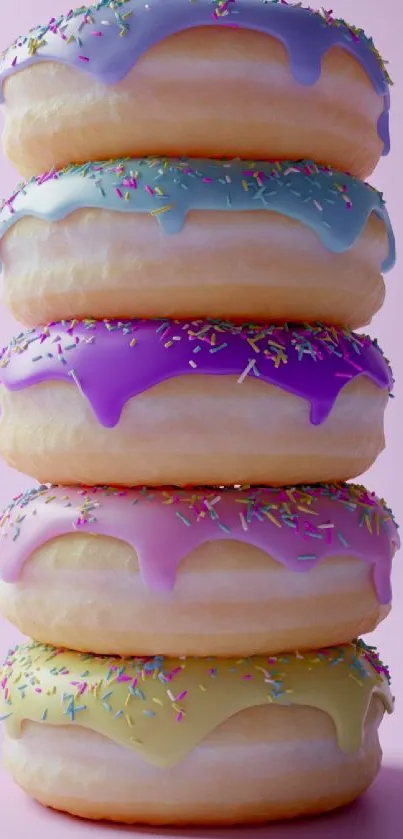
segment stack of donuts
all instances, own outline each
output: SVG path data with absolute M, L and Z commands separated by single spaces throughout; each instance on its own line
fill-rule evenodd
M 388 668 L 359 635 L 372 631 L 391 609 L 391 564 L 399 542 L 397 526 L 388 505 L 354 480 L 372 465 L 384 447 L 383 415 L 393 386 L 392 370 L 376 342 L 357 330 L 369 323 L 385 299 L 383 275 L 394 263 L 394 238 L 383 196 L 365 181 L 389 146 L 389 78 L 385 64 L 368 35 L 331 14 L 278 0 L 103 0 L 67 13 L 19 38 L 2 56 L 0 78 L 5 114 L 4 150 L 26 180 L 2 206 L 0 224 L 4 300 L 25 329 L 0 356 L 0 453 L 9 464 L 42 483 L 13 499 L 1 518 L 0 611 L 30 639 L 9 652 L 0 673 L 0 715 L 5 721 L 5 760 L 17 783 L 43 804 L 89 818 L 155 824 L 218 824 L 263 821 L 331 810 L 352 800 L 370 785 L 380 768 L 379 724 L 393 706 Z

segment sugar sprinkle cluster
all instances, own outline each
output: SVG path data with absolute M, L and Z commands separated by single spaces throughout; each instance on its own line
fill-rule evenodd
M 134 350 L 136 346 L 138 330 L 145 326 L 159 338 L 159 343 L 167 350 L 171 350 L 182 341 L 187 341 L 191 350 L 189 364 L 193 369 L 197 368 L 197 353 L 207 348 L 210 355 L 215 355 L 227 347 L 226 337 L 235 337 L 248 344 L 254 355 L 239 379 L 239 384 L 251 373 L 258 377 L 257 357 L 261 355 L 263 360 L 271 362 L 276 369 L 286 364 L 291 356 L 296 356 L 300 363 L 308 357 L 318 362 L 324 361 L 329 355 L 343 359 L 347 357 L 352 369 L 361 372 L 360 356 L 366 348 L 373 346 L 383 355 L 377 341 L 364 334 L 353 333 L 349 328 L 337 328 L 320 323 L 312 324 L 298 324 L 286 323 L 282 325 L 240 324 L 211 319 L 186 322 L 161 320 L 148 321 L 134 320 L 127 321 L 86 319 L 82 321 L 72 320 L 31 329 L 16 336 L 0 354 L 0 370 L 8 367 L 14 357 L 27 352 L 34 343 L 39 351 L 31 358 L 33 365 L 46 358 L 55 359 L 62 364 L 67 364 L 66 355 L 82 344 L 93 345 L 99 336 L 106 333 L 119 333 Z M 346 356 L 345 343 L 351 352 Z M 389 362 L 385 360 L 390 370 Z
M 358 516 L 358 527 L 366 529 L 371 536 L 376 537 L 384 530 L 391 530 L 396 540 L 398 527 L 392 511 L 383 499 L 379 499 L 362 485 L 340 483 L 328 484 L 290 486 L 279 489 L 267 487 L 251 488 L 239 487 L 234 489 L 233 503 L 239 507 L 239 519 L 243 530 L 248 531 L 256 521 L 263 522 L 276 528 L 288 527 L 314 544 L 316 540 L 325 540 L 329 545 L 334 541 L 348 548 L 348 541 L 342 531 L 336 530 L 334 522 L 316 523 L 318 502 L 325 499 L 341 506 L 351 516 Z M 133 496 L 132 505 L 158 502 L 162 506 L 168 506 L 185 527 L 192 527 L 208 518 L 218 529 L 230 534 L 226 516 L 222 509 L 228 497 L 228 490 L 221 488 L 196 487 L 183 490 L 172 488 L 151 489 L 144 487 L 131 491 L 114 487 L 76 487 L 73 492 L 66 488 L 62 498 L 53 491 L 58 488 L 51 485 L 42 485 L 19 494 L 8 504 L 0 518 L 0 530 L 1 538 L 11 537 L 14 543 L 19 539 L 22 527 L 29 525 L 29 518 L 38 515 L 38 503 L 49 505 L 56 503 L 74 509 L 74 528 L 78 530 L 90 527 L 102 516 L 102 507 L 111 497 L 115 498 Z M 315 559 L 315 554 L 308 554 L 300 559 Z
M 104 37 L 106 26 L 110 26 L 110 21 L 100 21 L 99 28 L 93 29 L 97 22 L 93 16 L 100 11 L 112 10 L 115 20 L 116 34 L 123 40 L 135 22 L 136 10 L 127 6 L 133 0 L 100 0 L 96 3 L 88 6 L 81 6 L 57 17 L 52 17 L 47 24 L 34 27 L 27 35 L 19 36 L 13 44 L 0 55 L 0 72 L 1 62 L 11 52 L 17 52 L 13 61 L 13 67 L 18 63 L 18 49 L 22 46 L 28 45 L 29 54 L 33 57 L 46 43 L 46 38 L 49 34 L 58 35 L 64 42 L 83 47 L 83 33 L 100 38 Z M 327 10 L 322 7 L 316 10 L 299 2 L 289 2 L 289 0 L 261 0 L 262 4 L 268 6 L 280 5 L 299 9 L 312 16 L 319 17 L 324 26 L 336 27 L 341 31 L 349 43 L 363 43 L 376 58 L 388 84 L 393 84 L 387 69 L 387 64 L 376 47 L 372 38 L 366 35 L 363 29 L 348 23 L 343 19 L 335 17 L 332 10 Z M 229 16 L 237 16 L 237 0 L 210 0 L 211 17 L 218 21 Z M 68 27 L 76 18 L 82 18 L 77 33 L 73 34 Z M 153 0 L 138 5 L 148 10 L 153 6 Z M 83 52 L 79 59 L 84 63 L 88 63 L 91 59 Z M 195 4 L 201 0 L 183 0 L 183 5 L 190 3 Z
M 136 745 L 143 745 L 134 735 L 135 723 L 130 713 L 155 718 L 165 705 L 171 709 L 170 721 L 180 723 L 187 717 L 189 703 L 201 701 L 201 696 L 206 694 L 211 683 L 220 678 L 250 682 L 257 680 L 267 686 L 266 698 L 270 703 L 285 699 L 295 691 L 287 686 L 288 668 L 302 663 L 308 680 L 315 664 L 335 668 L 340 664 L 347 665 L 348 675 L 361 689 L 372 673 L 375 683 L 390 682 L 390 670 L 380 659 L 376 649 L 359 640 L 350 645 L 303 653 L 297 652 L 275 656 L 220 660 L 214 658 L 200 659 L 166 659 L 162 656 L 147 658 L 136 657 L 126 658 L 73 653 L 74 671 L 84 669 L 78 674 L 67 667 L 63 656 L 70 651 L 30 642 L 10 651 L 0 673 L 0 688 L 7 711 L 0 719 L 4 720 L 13 715 L 13 692 L 18 691 L 19 699 L 28 701 L 33 693 L 43 699 L 42 721 L 46 721 L 48 713 L 47 703 L 54 700 L 55 694 L 60 692 L 60 714 L 69 722 L 85 723 L 83 717 L 87 711 L 86 696 L 104 709 L 107 725 L 119 721 L 120 727 L 124 721 L 130 730 L 128 739 Z M 176 677 L 184 675 L 189 677 L 188 688 L 176 693 L 174 685 Z M 52 678 L 52 686 L 45 692 L 41 676 L 44 668 Z M 201 668 L 205 679 L 196 684 Z M 125 700 L 122 704 L 122 686 L 127 688 Z M 163 691 L 155 691 L 156 682 L 163 686 Z M 363 660 L 370 666 L 368 670 L 363 664 Z M 57 683 L 60 678 L 60 688 L 57 692 Z M 292 696 L 286 704 L 293 704 Z M 137 705 L 138 700 L 145 705 Z
M 207 187 L 225 189 L 228 208 L 233 205 L 232 188 L 240 181 L 244 193 L 250 197 L 251 201 L 269 207 L 274 196 L 283 189 L 315 207 L 318 213 L 323 215 L 327 205 L 338 205 L 340 209 L 352 210 L 354 199 L 351 187 L 371 193 L 381 207 L 385 206 L 383 194 L 366 182 L 359 181 L 330 167 L 311 160 L 289 161 L 269 161 L 263 162 L 249 161 L 242 166 L 239 160 L 199 161 L 185 158 L 181 159 L 157 158 L 150 157 L 136 160 L 125 158 L 109 161 L 87 162 L 83 164 L 68 164 L 61 170 L 52 170 L 19 184 L 11 196 L 0 203 L 1 222 L 8 223 L 8 216 L 16 213 L 15 202 L 33 188 L 39 188 L 50 181 L 64 182 L 67 178 L 79 176 L 93 183 L 101 198 L 106 199 L 109 190 L 123 202 L 134 201 L 144 191 L 154 202 L 154 209 L 149 210 L 151 215 L 159 216 L 176 208 L 170 190 L 178 188 L 191 194 L 192 188 L 201 183 Z M 301 175 L 304 180 L 304 193 L 301 192 Z M 324 215 L 323 226 L 330 226 Z

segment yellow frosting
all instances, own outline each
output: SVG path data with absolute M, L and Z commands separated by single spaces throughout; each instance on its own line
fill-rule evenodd
M 77 725 L 93 730 L 123 746 L 137 751 L 150 763 L 160 767 L 175 765 L 214 729 L 237 712 L 265 704 L 313 706 L 329 714 L 334 721 L 340 748 L 346 752 L 358 750 L 361 745 L 365 718 L 372 696 L 379 695 L 389 713 L 394 709 L 389 686 L 387 668 L 381 663 L 375 651 L 359 641 L 347 646 L 302 654 L 296 653 L 274 657 L 260 656 L 243 659 L 166 659 L 158 657 L 152 659 L 101 657 L 61 650 L 30 642 L 11 650 L 0 672 L 0 717 L 4 720 L 10 737 L 19 737 L 23 720 L 54 725 Z

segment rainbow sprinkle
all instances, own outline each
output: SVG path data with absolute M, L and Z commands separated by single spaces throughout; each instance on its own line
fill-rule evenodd
M 391 510 L 384 499 L 379 498 L 362 485 L 340 482 L 311 485 L 286 486 L 281 489 L 268 487 L 233 488 L 245 530 L 249 530 L 255 521 L 270 523 L 277 528 L 288 527 L 303 535 L 308 540 L 334 540 L 334 524 L 330 521 L 316 525 L 317 503 L 324 498 L 336 504 L 340 504 L 349 515 L 359 517 L 359 526 L 368 528 L 372 536 L 378 535 L 382 529 L 391 527 L 395 531 L 399 526 Z M 228 488 L 193 487 L 185 490 L 177 488 L 141 488 L 130 490 L 108 486 L 98 487 L 82 487 L 72 489 L 66 486 L 62 498 L 63 506 L 74 509 L 74 524 L 78 530 L 96 523 L 102 512 L 103 503 L 110 498 L 126 498 L 136 493 L 133 504 L 158 503 L 171 509 L 173 515 L 179 518 L 186 528 L 196 526 L 207 517 L 216 526 L 230 531 L 221 519 L 221 507 L 225 505 Z M 22 527 L 28 525 L 27 516 L 38 516 L 37 501 L 43 501 L 46 505 L 60 503 L 60 496 L 53 493 L 61 488 L 51 485 L 44 484 L 20 493 L 6 506 L 0 518 L 0 530 L 2 539 L 9 533 L 14 542 L 20 537 Z M 179 504 L 188 511 L 186 516 L 177 509 Z M 77 505 L 77 494 L 81 500 Z
M 135 748 L 150 762 L 163 768 L 177 763 L 218 725 L 236 713 L 258 705 L 310 705 L 337 716 L 339 746 L 347 752 L 359 749 L 362 742 L 363 724 L 371 697 L 375 694 L 382 699 L 386 710 L 393 711 L 393 701 L 389 687 L 390 676 L 388 668 L 381 662 L 375 649 L 358 640 L 347 646 L 274 656 L 258 656 L 241 659 L 163 658 L 121 658 L 78 653 L 30 642 L 10 650 L 0 673 L 0 714 L 12 736 L 19 737 L 22 720 L 29 720 L 55 725 L 77 725 L 94 730 L 127 748 Z
M 28 34 L 19 36 L 0 56 L 0 62 L 22 47 L 28 46 L 29 55 L 33 56 L 47 44 L 46 36 L 53 35 L 59 36 L 65 43 L 80 47 L 87 29 L 93 38 L 102 38 L 105 33 L 105 26 L 94 27 L 95 22 L 94 15 L 98 12 L 112 11 L 117 35 L 123 39 L 135 24 L 137 11 L 149 8 L 147 3 L 139 3 L 134 8 L 131 0 L 99 0 L 99 2 L 87 6 L 83 5 L 57 17 L 52 17 L 47 24 L 34 27 Z M 332 11 L 322 8 L 316 10 L 299 2 L 287 2 L 287 0 L 261 0 L 266 6 L 280 5 L 300 9 L 309 15 L 320 19 L 323 26 L 341 29 L 347 42 L 364 44 L 374 56 L 379 65 L 387 83 L 391 85 L 392 81 L 387 69 L 387 62 L 382 58 L 371 37 L 367 36 L 364 30 L 334 16 Z M 236 0 L 211 0 L 212 9 L 211 14 L 212 19 L 218 22 L 229 17 L 233 17 L 235 26 L 237 11 Z M 81 17 L 76 35 L 70 32 L 69 24 Z M 89 61 L 89 57 L 82 53 L 78 58 L 85 63 Z M 197 2 L 197 0 L 183 0 L 183 4 Z M 16 53 L 14 61 L 19 60 Z M 66 28 L 70 34 L 66 36 Z

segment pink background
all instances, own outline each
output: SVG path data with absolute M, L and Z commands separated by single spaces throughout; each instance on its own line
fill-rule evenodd
M 252 835 L 276 839 L 340 839 L 343 832 L 348 838 L 359 835 L 368 839 L 394 839 L 403 835 L 399 814 L 403 815 L 403 662 L 401 638 L 403 634 L 403 559 L 398 555 L 394 569 L 394 611 L 373 638 L 392 671 L 394 692 L 397 697 L 397 711 L 383 724 L 384 769 L 371 791 L 352 808 L 325 818 L 298 824 L 273 826 L 256 831 Z M 400 206 L 401 200 L 401 166 L 397 160 L 403 146 L 403 63 L 401 57 L 401 27 L 399 21 L 402 0 L 328 0 L 335 14 L 363 27 L 374 39 L 381 53 L 391 61 L 389 69 L 395 82 L 392 103 L 392 154 L 382 161 L 372 179 L 373 184 L 384 192 L 395 229 L 398 245 L 403 239 L 403 213 Z M 388 295 L 384 309 L 371 325 L 371 330 L 392 362 L 397 382 L 396 397 L 389 406 L 386 423 L 387 448 L 374 468 L 364 478 L 366 485 L 387 499 L 399 521 L 403 523 L 403 450 L 400 437 L 403 419 L 403 354 L 401 346 L 403 293 L 398 267 L 387 278 Z M 0 770 L 0 806 L 2 835 L 18 838 L 29 835 L 33 839 L 76 839 L 93 836 L 153 836 L 154 832 L 95 826 L 49 812 L 27 799 Z M 11 4 L 0 0 L 0 51 L 17 36 L 39 22 L 44 22 L 67 6 L 67 0 L 20 0 Z M 0 463 L 0 507 L 4 506 L 12 496 L 28 486 L 29 480 Z M 18 177 L 0 154 L 0 196 L 8 197 Z M 0 343 L 3 347 L 18 327 L 0 306 Z M 0 619 L 0 658 L 17 637 L 17 633 Z M 222 837 L 233 835 L 232 831 L 212 831 L 208 834 L 202 830 L 191 835 L 201 837 Z M 184 836 L 183 832 L 162 831 L 163 837 Z M 235 831 L 238 836 L 251 836 L 251 831 Z

